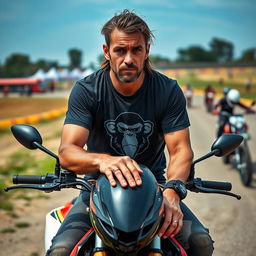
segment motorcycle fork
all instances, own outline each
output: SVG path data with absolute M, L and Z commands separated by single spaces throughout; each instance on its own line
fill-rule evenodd
M 148 256 L 163 256 L 163 254 L 161 248 L 161 238 L 159 236 L 155 236 L 154 240 L 152 241 L 151 245 L 150 254 L 149 252 Z
M 108 256 L 108 253 L 104 244 L 100 238 L 96 233 L 95 236 L 95 248 L 94 248 L 92 256 Z

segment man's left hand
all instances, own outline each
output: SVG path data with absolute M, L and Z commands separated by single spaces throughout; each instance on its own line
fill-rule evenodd
M 181 230 L 183 223 L 183 214 L 180 208 L 180 199 L 178 195 L 174 190 L 170 189 L 166 189 L 163 194 L 164 198 L 163 200 L 164 206 L 164 222 L 158 233 L 159 237 L 163 237 L 164 239 L 170 236 L 171 235 L 176 235 Z

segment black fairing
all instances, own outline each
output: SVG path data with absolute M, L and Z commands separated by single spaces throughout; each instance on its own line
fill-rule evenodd
M 38 131 L 32 126 L 23 124 L 18 124 L 20 125 L 15 125 L 11 127 L 11 130 L 15 138 L 24 146 L 29 149 L 35 149 L 38 147 L 32 143 L 36 142 L 42 145 L 42 138 Z
M 104 175 L 99 178 L 92 194 L 92 198 L 96 211 L 97 217 L 115 229 L 128 233 L 139 230 L 143 227 L 155 221 L 159 218 L 159 210 L 162 204 L 162 193 L 158 186 L 155 178 L 151 171 L 146 168 L 143 168 L 143 174 L 141 174 L 142 181 L 142 185 L 134 188 L 129 187 L 123 188 L 117 181 L 117 186 L 115 187 L 110 186 L 109 182 Z

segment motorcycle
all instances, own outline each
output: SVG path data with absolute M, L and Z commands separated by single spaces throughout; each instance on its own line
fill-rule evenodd
M 250 136 L 248 130 L 248 126 L 245 119 L 244 115 L 240 114 L 233 114 L 228 116 L 228 122 L 224 127 L 224 133 L 227 134 L 239 134 L 244 137 L 243 143 L 230 154 L 223 156 L 223 162 L 226 164 L 230 163 L 231 159 L 233 159 L 233 164 L 234 166 L 239 172 L 242 183 L 246 186 L 250 186 L 252 180 L 253 172 L 253 166 L 251 158 L 250 150 L 248 144 L 249 139 L 250 141 Z
M 65 188 L 70 188 L 90 191 L 90 206 L 84 210 L 89 213 L 92 223 L 92 227 L 76 245 L 69 256 L 105 256 L 110 255 L 119 256 L 123 255 L 144 256 L 185 256 L 187 255 L 184 249 L 172 235 L 166 239 L 161 239 L 157 234 L 158 229 L 163 219 L 163 203 L 162 186 L 158 184 L 154 176 L 151 171 L 144 167 L 144 171 L 141 175 L 142 181 L 142 185 L 135 188 L 124 188 L 118 183 L 114 188 L 110 185 L 105 175 L 102 175 L 95 181 L 79 177 L 73 172 L 66 170 L 62 170 L 60 164 L 58 156 L 43 146 L 41 136 L 37 130 L 33 127 L 28 125 L 14 125 L 11 129 L 14 136 L 21 144 L 29 149 L 39 149 L 56 159 L 55 172 L 44 175 L 13 175 L 13 184 L 23 184 L 4 188 L 6 192 L 10 190 L 19 189 L 35 189 L 47 192 L 59 191 Z M 186 184 L 186 188 L 193 192 L 210 193 L 214 193 L 226 195 L 241 199 L 241 196 L 230 192 L 232 188 L 232 184 L 228 182 L 210 181 L 201 180 L 200 178 L 195 178 L 195 164 L 212 156 L 216 156 L 220 157 L 231 152 L 242 143 L 243 137 L 239 135 L 231 134 L 225 134 L 216 140 L 213 144 L 210 152 L 194 161 L 191 167 L 190 175 Z M 51 239 L 56 233 L 65 217 L 72 207 L 74 201 L 53 210 L 46 216 L 45 241 L 45 250 L 49 248 Z
M 206 111 L 210 113 L 211 112 L 212 112 L 214 104 L 214 92 L 210 91 L 208 91 L 207 93 L 206 91 L 205 100 Z

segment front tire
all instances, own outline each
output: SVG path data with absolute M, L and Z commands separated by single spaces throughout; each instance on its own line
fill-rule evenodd
M 239 148 L 240 160 L 240 164 L 238 167 L 238 168 L 240 175 L 241 180 L 244 185 L 248 187 L 249 186 L 250 186 L 252 180 L 253 168 L 250 153 L 247 144 L 244 144 L 244 146 Z

